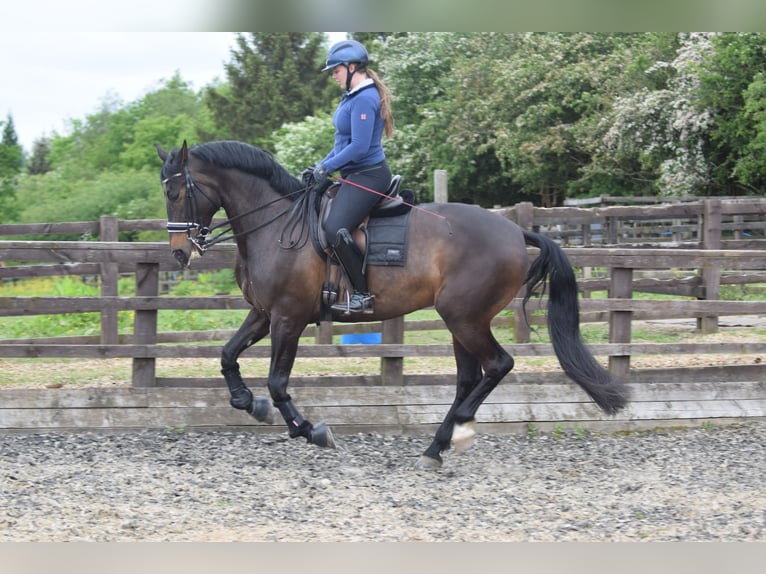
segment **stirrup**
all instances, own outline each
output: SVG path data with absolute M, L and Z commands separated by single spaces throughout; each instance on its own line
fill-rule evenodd
M 347 315 L 353 313 L 360 313 L 369 314 L 373 313 L 372 301 L 375 295 L 355 291 L 351 294 L 347 293 L 346 300 L 338 302 L 332 305 L 330 309 L 342 312 Z

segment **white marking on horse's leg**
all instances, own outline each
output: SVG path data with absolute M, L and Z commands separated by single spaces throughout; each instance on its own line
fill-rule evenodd
M 455 424 L 454 427 L 451 440 L 455 452 L 459 454 L 464 452 L 473 445 L 476 439 L 475 421 L 469 421 L 462 424 Z

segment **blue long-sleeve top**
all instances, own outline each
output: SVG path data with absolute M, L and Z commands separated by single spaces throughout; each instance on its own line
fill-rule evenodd
M 333 149 L 321 162 L 330 173 L 340 170 L 342 174 L 379 163 L 385 159 L 382 143 L 384 123 L 380 113 L 380 96 L 372 80 L 368 79 L 352 91 L 344 94 L 334 114 L 333 121 L 336 130 Z

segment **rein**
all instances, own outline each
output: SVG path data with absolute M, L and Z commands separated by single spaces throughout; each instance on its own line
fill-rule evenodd
M 186 233 L 188 239 L 201 256 L 204 253 L 215 244 L 249 234 L 259 230 L 271 224 L 289 212 L 297 213 L 298 217 L 291 217 L 293 229 L 305 219 L 302 215 L 304 208 L 298 209 L 304 202 L 302 198 L 292 209 L 288 208 L 281 211 L 268 220 L 254 227 L 238 233 L 232 233 L 232 222 L 267 208 L 280 201 L 298 194 L 305 194 L 307 187 L 302 188 L 245 212 L 237 215 L 211 227 L 204 226 L 198 223 L 195 189 L 215 207 L 215 202 L 196 185 L 191 176 L 188 166 L 184 165 L 183 172 L 175 174 L 163 180 L 163 184 L 172 178 L 184 176 L 186 185 L 188 206 L 187 212 L 191 221 L 183 222 L 167 222 L 166 229 L 169 233 Z M 224 228 L 222 232 L 210 237 L 211 232 Z M 295 246 L 296 242 L 291 241 L 287 248 Z M 193 237 L 190 232 L 197 230 L 197 235 Z M 288 226 L 282 232 L 283 237 Z M 281 239 L 280 244 L 284 243 Z

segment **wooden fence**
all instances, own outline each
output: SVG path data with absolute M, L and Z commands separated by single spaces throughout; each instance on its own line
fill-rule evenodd
M 766 201 L 760 198 L 713 198 L 691 202 L 678 200 L 674 203 L 666 203 L 659 205 L 645 205 L 649 201 L 657 198 L 632 198 L 633 201 L 641 201 L 641 205 L 612 205 L 618 198 L 594 198 L 606 206 L 586 208 L 576 205 L 554 208 L 536 208 L 527 202 L 508 208 L 502 208 L 495 210 L 525 227 L 543 232 L 560 241 L 563 245 L 584 246 L 640 247 L 645 245 L 690 248 L 756 249 L 763 245 L 766 234 Z M 579 200 L 587 205 L 588 200 Z
M 635 398 L 628 410 L 612 420 L 603 417 L 578 388 L 560 374 L 510 374 L 479 412 L 479 420 L 496 429 L 524 427 L 527 423 L 595 428 L 642 428 L 664 424 L 696 424 L 700 421 L 766 416 L 766 371 L 762 364 L 725 368 L 631 369 L 630 358 L 636 355 L 729 354 L 757 355 L 766 352 L 766 345 L 758 339 L 722 344 L 643 344 L 631 342 L 632 320 L 694 318 L 702 331 L 715 330 L 720 315 L 766 315 L 765 301 L 720 301 L 719 285 L 766 282 L 766 252 L 756 240 L 729 239 L 723 231 L 736 217 L 763 213 L 765 202 L 723 202 L 712 199 L 695 205 L 644 207 L 640 217 L 694 214 L 702 241 L 694 245 L 628 248 L 616 243 L 607 247 L 566 247 L 569 258 L 583 273 L 580 284 L 585 293 L 608 288 L 608 299 L 581 298 L 581 321 L 609 323 L 609 343 L 590 346 L 597 356 L 606 357 L 610 371 L 627 378 Z M 47 275 L 99 275 L 103 296 L 94 298 L 0 297 L 0 315 L 101 312 L 102 334 L 96 339 L 0 341 L 0 361 L 15 358 L 131 358 L 133 365 L 131 385 L 117 389 L 4 389 L 0 391 L 0 429 L 180 427 L 193 428 L 244 427 L 273 433 L 273 427 L 255 426 L 255 420 L 230 408 L 221 380 L 162 379 L 155 376 L 156 361 L 171 357 L 206 357 L 218 362 L 220 345 L 189 345 L 189 335 L 157 333 L 157 312 L 167 309 L 243 309 L 246 305 L 239 295 L 198 298 L 160 296 L 159 274 L 177 269 L 165 243 L 123 243 L 116 241 L 120 230 L 161 229 L 162 222 L 119 222 L 107 217 L 97 223 L 0 226 L 0 237 L 19 234 L 69 233 L 98 235 L 102 241 L 0 241 L 0 261 L 29 263 L 0 268 L 0 279 Z M 451 345 L 405 345 L 404 330 L 443 328 L 440 321 L 415 322 L 398 319 L 379 324 L 311 326 L 305 334 L 316 341 L 301 347 L 300 357 L 380 357 L 380 376 L 293 378 L 296 399 L 310 418 L 325 418 L 339 430 L 389 429 L 407 430 L 437 423 L 446 412 L 454 391 L 451 377 L 404 374 L 403 357 L 451 356 Z M 525 225 L 553 235 L 562 231 L 551 223 L 557 220 L 581 226 L 584 246 L 592 223 L 582 219 L 639 218 L 623 208 L 559 208 L 544 210 L 523 204 L 501 212 Z M 516 300 L 509 307 L 510 315 L 497 318 L 497 328 L 514 327 L 515 342 L 507 348 L 516 357 L 552 355 L 550 345 L 531 343 Z M 383 339 L 380 345 L 332 345 L 332 334 L 381 330 Z M 200 271 L 233 266 L 234 246 L 223 245 L 195 263 Z M 118 275 L 135 273 L 136 297 L 118 297 L 116 287 Z M 117 335 L 117 312 L 134 311 L 135 321 L 133 335 Z M 633 291 L 675 292 L 679 298 L 649 301 L 632 299 Z M 250 348 L 245 356 L 267 358 L 271 349 L 265 344 Z M 218 341 L 231 333 L 195 334 L 196 340 Z M 637 275 L 674 269 L 674 278 Z M 265 381 L 251 378 L 248 382 L 256 388 Z

